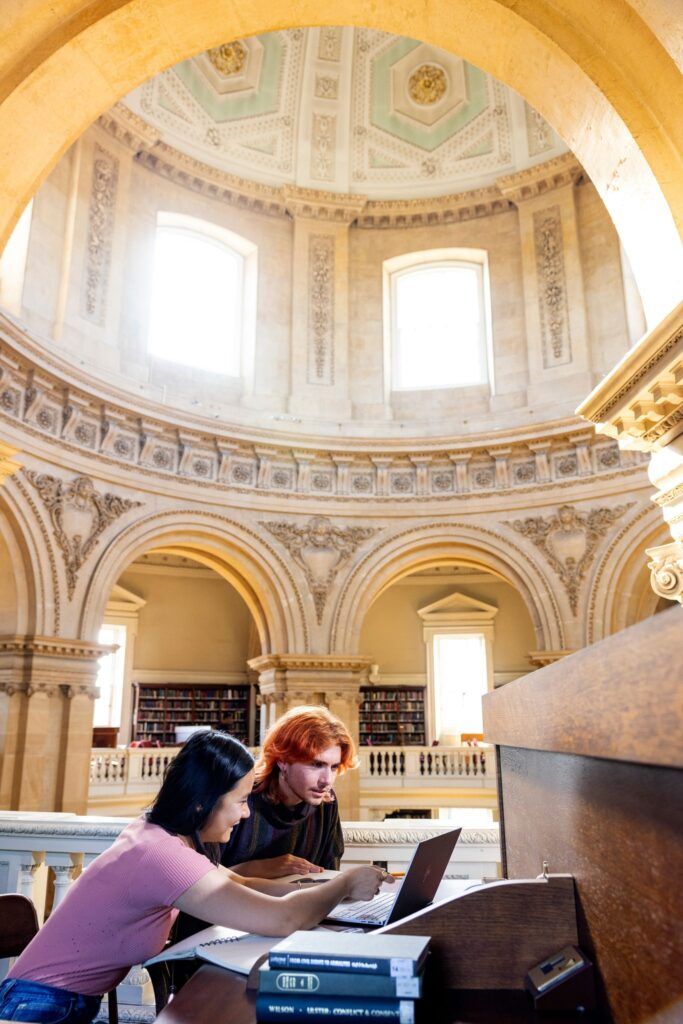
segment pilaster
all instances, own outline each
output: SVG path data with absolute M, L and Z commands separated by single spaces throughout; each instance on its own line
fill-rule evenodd
M 517 205 L 521 242 L 529 375 L 528 404 L 547 401 L 548 390 L 558 378 L 579 377 L 586 388 L 592 386 L 589 344 L 574 188 L 582 172 L 580 166 L 570 153 L 544 164 L 498 179 L 497 184 L 503 195 Z
M 350 418 L 352 412 L 349 390 L 349 227 L 365 205 L 365 198 L 298 188 L 285 190 L 286 207 L 294 221 L 293 261 L 291 395 L 289 412 L 296 415 Z
M 50 637 L 0 636 L 0 738 L 2 759 L 0 773 L 0 805 L 6 809 L 86 812 L 90 754 L 92 745 L 93 702 L 97 694 L 96 683 L 98 658 L 112 650 L 111 646 Z
M 359 730 L 358 708 L 360 701 L 360 687 L 367 684 L 372 658 L 360 656 L 273 654 L 251 659 L 247 664 L 260 675 L 258 682 L 262 704 L 270 712 L 265 716 L 270 727 L 285 710 L 305 704 L 322 704 L 343 721 L 357 745 Z M 341 818 L 353 821 L 360 814 L 358 771 L 352 771 L 339 778 L 336 788 Z

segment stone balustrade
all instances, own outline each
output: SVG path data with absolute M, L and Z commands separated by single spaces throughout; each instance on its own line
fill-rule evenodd
M 476 786 L 495 788 L 495 763 L 493 747 L 483 745 L 478 747 L 466 746 L 420 747 L 363 747 L 359 752 L 362 791 L 364 781 L 372 780 L 373 785 L 381 780 L 409 787 L 416 787 L 425 782 L 431 786 L 440 784 L 449 786 L 456 782 L 458 786 L 472 784 Z
M 359 754 L 360 790 L 384 784 L 418 790 L 426 782 L 432 787 L 457 787 L 495 789 L 495 762 L 492 747 L 451 746 L 437 747 L 415 746 L 405 747 L 360 747 Z M 167 766 L 180 747 L 132 748 L 125 749 L 93 748 L 91 757 L 89 795 L 91 807 L 110 798 L 149 796 L 158 790 Z
M 97 855 L 109 847 L 130 819 L 57 813 L 0 812 L 0 892 L 19 892 L 34 900 L 40 922 L 63 899 L 72 883 Z M 406 871 L 416 842 L 448 830 L 458 823 L 403 819 L 383 822 L 347 822 L 343 824 L 346 851 L 343 861 L 345 868 L 375 860 L 393 871 Z M 446 871 L 446 878 L 476 878 L 496 876 L 500 873 L 500 848 L 498 825 L 486 828 L 464 829 Z M 154 1021 L 153 992 L 146 972 L 135 964 L 119 989 L 119 1016 L 122 1021 Z M 161 766 L 137 756 L 144 753 L 149 759 L 150 751 L 100 751 L 93 757 L 95 777 L 115 783 L 125 780 L 128 768 L 140 780 L 143 768 L 156 778 Z M 8 961 L 0 961 L 0 979 L 6 973 Z M 172 748 L 164 750 L 161 760 L 172 757 L 174 752 Z M 107 1021 L 105 1006 L 97 1020 Z

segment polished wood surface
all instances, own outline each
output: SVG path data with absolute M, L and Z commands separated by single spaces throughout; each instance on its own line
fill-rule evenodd
M 683 871 L 683 698 L 681 649 L 683 614 L 677 607 L 485 696 L 485 733 L 497 749 L 504 873 L 511 879 L 537 873 L 545 860 L 551 872 L 570 872 L 576 883 L 579 942 L 596 965 L 600 1011 L 616 1024 L 683 1021 L 683 903 L 681 888 Z
M 535 751 L 501 748 L 500 765 L 505 813 L 504 827 L 507 871 L 510 876 L 525 876 L 537 870 L 545 859 L 551 871 L 571 872 L 576 882 L 579 923 L 579 943 L 597 965 L 603 1005 L 608 1006 L 614 1019 L 625 1024 L 648 1021 L 680 1000 L 678 1020 L 683 1021 L 683 928 L 683 775 L 677 770 Z
M 683 609 L 673 608 L 483 696 L 485 740 L 500 746 L 545 750 L 683 769 L 683 675 L 681 649 L 683 645 Z
M 247 989 L 245 977 L 211 965 L 203 965 L 156 1019 L 159 1024 L 220 1024 L 223 1020 L 233 1024 L 255 1024 L 255 993 Z M 538 1024 L 539 1018 L 532 1010 L 526 994 L 522 992 L 455 992 L 441 991 L 420 1001 L 417 1021 L 429 1021 L 433 1024 Z M 594 1018 L 590 1015 L 564 1014 L 542 1016 L 543 1024 L 593 1024 Z
M 476 887 L 446 902 L 429 907 L 380 930 L 385 933 L 431 935 L 430 952 L 433 979 L 437 989 L 498 990 L 523 990 L 525 975 L 529 968 L 565 946 L 578 943 L 574 883 L 570 876 L 515 882 L 502 881 Z

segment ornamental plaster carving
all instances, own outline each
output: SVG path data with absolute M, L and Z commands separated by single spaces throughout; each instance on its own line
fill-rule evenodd
M 95 490 L 94 483 L 88 476 L 78 476 L 69 485 L 51 475 L 25 470 L 25 476 L 33 484 L 50 515 L 55 539 L 63 554 L 66 570 L 68 597 L 72 599 L 80 568 L 98 542 L 100 536 L 109 525 L 130 509 L 141 506 L 141 502 L 126 499 L 110 493 L 102 494 Z
M 334 383 L 334 274 L 335 256 L 333 235 L 310 235 L 309 244 L 309 310 L 308 323 L 309 337 L 308 382 L 313 383 L 330 385 Z
M 660 597 L 683 604 L 683 542 L 679 541 L 657 547 L 648 549 L 647 553 L 650 558 L 648 566 L 651 572 L 650 580 L 653 591 Z
M 59 575 L 55 558 L 49 534 L 39 510 L 36 504 L 21 480 L 17 476 L 13 482 L 32 511 L 41 533 L 49 560 L 52 588 L 51 594 L 53 611 L 53 628 L 55 635 L 59 634 L 61 623 L 61 593 Z M 40 607 L 45 608 L 50 602 L 45 600 L 45 590 L 41 573 L 39 577 L 40 595 Z
M 337 120 L 336 116 L 328 114 L 313 113 L 313 118 L 310 173 L 313 179 L 323 181 L 332 181 L 335 177 L 334 171 L 336 142 Z
M 431 64 L 423 64 L 411 74 L 408 83 L 408 90 L 411 97 L 415 102 L 421 105 L 431 105 L 437 103 L 447 90 L 447 82 L 445 72 L 441 67 Z
M 580 585 L 595 556 L 598 543 L 613 523 L 636 503 L 631 502 L 611 509 L 605 507 L 592 509 L 588 512 L 581 512 L 572 505 L 561 505 L 555 514 L 547 517 L 537 516 L 505 523 L 538 547 L 561 580 L 566 590 L 573 615 L 577 617 Z
M 571 348 L 564 262 L 564 253 L 560 207 L 556 206 L 544 210 L 534 212 L 533 225 L 539 297 L 539 312 L 543 352 L 544 368 L 571 362 Z
M 555 144 L 554 134 L 552 129 L 539 112 L 525 102 L 525 114 L 528 150 L 530 156 L 537 156 L 553 148 Z
M 378 532 L 378 527 L 337 527 L 326 516 L 315 516 L 310 519 L 306 527 L 300 527 L 285 521 L 266 521 L 262 525 L 285 546 L 304 573 L 313 597 L 317 621 L 321 624 L 328 595 L 340 568 L 347 563 L 360 544 Z
M 247 58 L 247 49 L 241 41 L 237 40 L 208 50 L 207 55 L 210 62 L 220 75 L 227 77 L 237 74 L 243 69 Z
M 83 313 L 87 318 L 100 325 L 104 323 L 106 311 L 106 301 L 112 246 L 113 225 L 118 183 L 119 159 L 95 143 L 87 236 L 83 296 Z
M 374 844 L 383 845 L 404 845 L 413 846 L 420 841 L 443 834 L 443 830 L 425 828 L 415 829 L 408 827 L 393 827 L 389 830 L 373 827 L 372 823 L 366 826 L 354 823 L 343 825 L 345 846 Z M 459 845 L 498 845 L 500 841 L 500 834 L 498 828 L 488 829 L 463 829 L 459 841 Z
M 341 55 L 341 50 L 342 30 L 338 27 L 324 27 L 320 31 L 318 54 L 319 59 L 332 62 L 339 62 Z

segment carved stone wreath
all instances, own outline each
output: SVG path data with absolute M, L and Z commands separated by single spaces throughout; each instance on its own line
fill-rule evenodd
M 96 491 L 92 480 L 85 476 L 76 477 L 71 483 L 67 484 L 53 476 L 26 470 L 25 475 L 35 488 L 49 513 L 55 537 L 64 557 L 69 600 L 71 600 L 78 578 L 78 572 L 97 543 L 100 536 L 110 524 L 130 509 L 141 506 L 141 502 L 125 499 L 110 493 L 102 494 Z
M 446 91 L 447 85 L 446 75 L 442 68 L 432 64 L 423 64 L 413 72 L 409 79 L 408 88 L 411 98 L 420 105 L 431 105 L 439 101 Z
M 599 540 L 613 523 L 636 503 L 632 502 L 613 508 L 595 508 L 587 512 L 581 512 L 571 505 L 562 505 L 555 514 L 547 517 L 536 516 L 504 523 L 531 540 L 542 552 L 560 578 L 567 592 L 573 616 L 577 616 L 580 583 L 593 561 Z
M 376 533 L 378 529 L 369 527 L 337 527 L 327 517 L 317 516 L 310 519 L 307 526 L 300 527 L 286 521 L 266 521 L 262 525 L 285 546 L 294 560 L 304 572 L 313 597 L 318 625 L 322 622 L 325 603 L 339 568 L 348 561 L 361 543 Z

